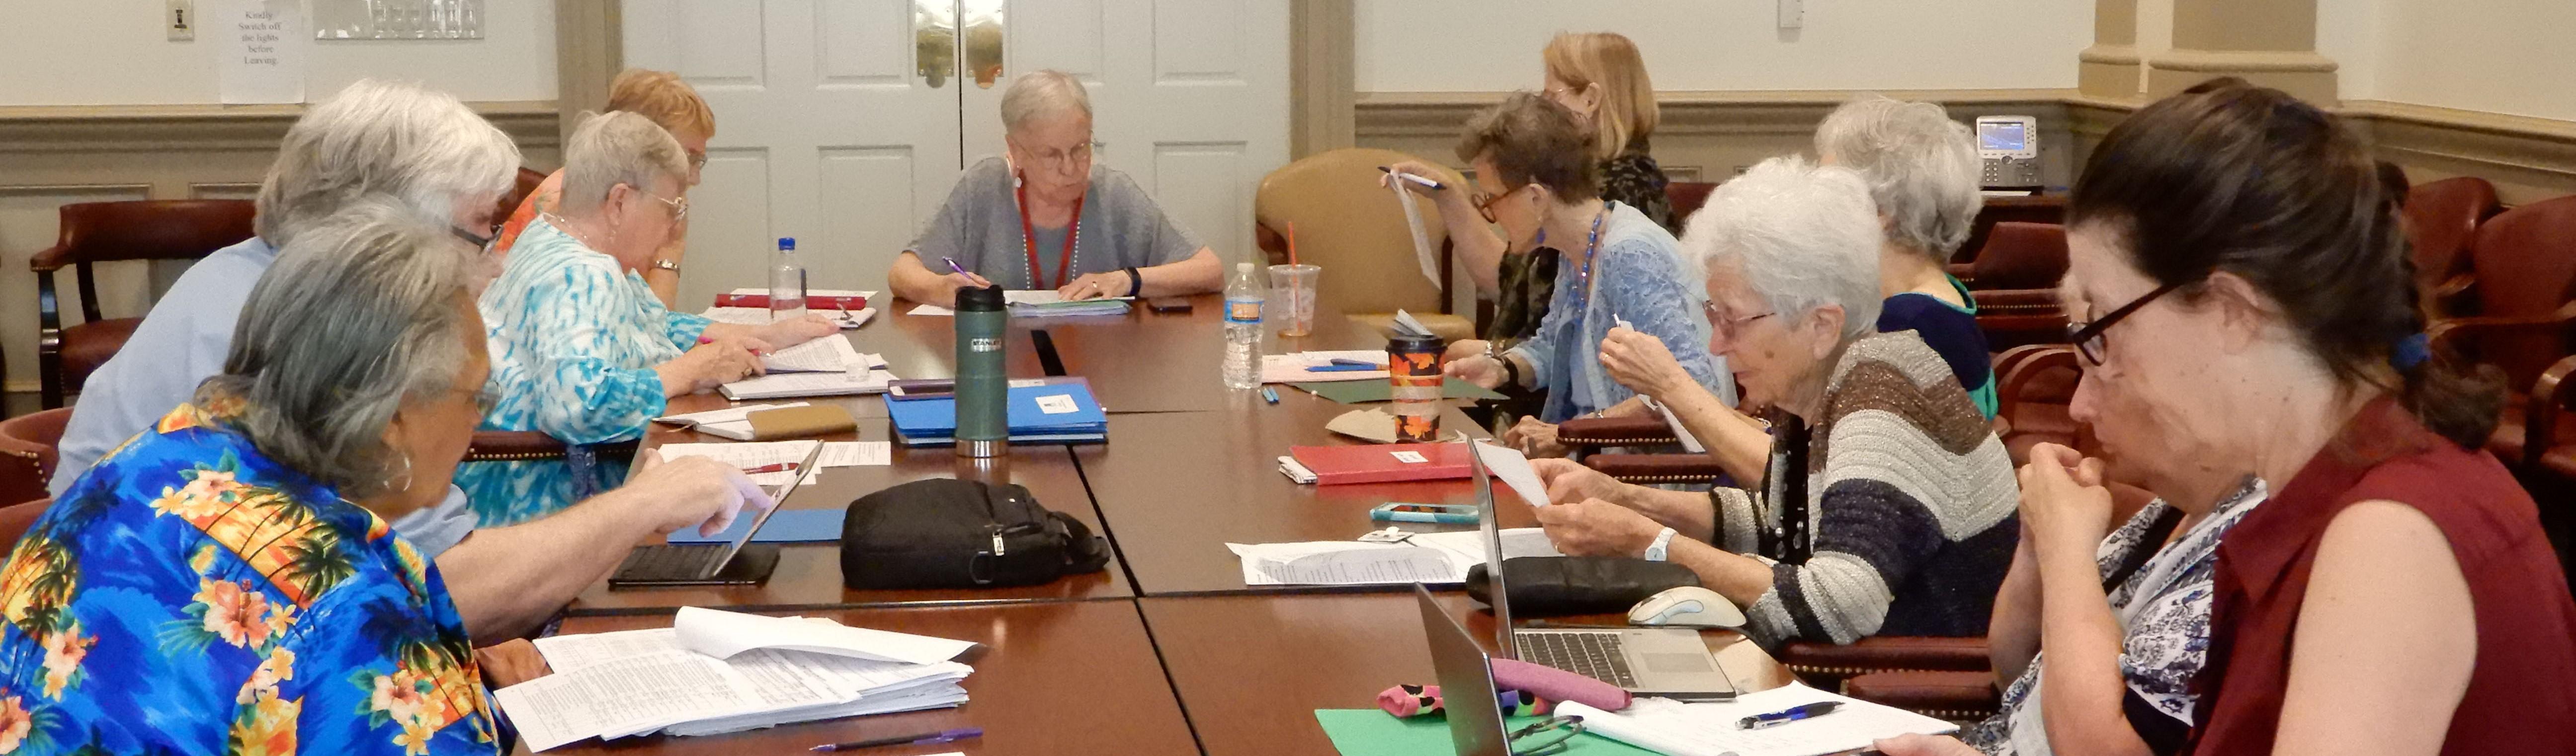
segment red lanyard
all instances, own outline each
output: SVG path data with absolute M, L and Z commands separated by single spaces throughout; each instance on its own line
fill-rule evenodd
M 1015 190 L 1022 227 L 1030 281 L 1033 288 L 1040 285 L 1040 260 L 1034 245 L 1034 228 L 1028 212 L 1023 180 L 1015 183 Z M 1070 271 L 1079 231 L 1079 219 L 1084 199 L 1079 196 L 1073 206 L 1067 228 L 1067 235 L 1060 254 L 1058 273 L 1053 288 L 1061 289 L 1065 284 Z

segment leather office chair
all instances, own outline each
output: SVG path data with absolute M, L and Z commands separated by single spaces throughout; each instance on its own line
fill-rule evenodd
M 2501 368 L 2511 392 L 2506 413 L 2487 446 L 2503 460 L 2527 460 L 2530 438 L 2576 432 L 2576 426 L 2565 413 L 2549 413 L 2545 419 L 2558 427 L 2530 427 L 2533 407 L 2525 390 L 2536 385 L 2553 364 L 2569 353 L 2571 328 L 2576 328 L 2576 195 L 2523 205 L 2493 217 L 2478 227 L 2470 252 L 2473 277 L 2455 299 L 2472 306 L 2479 315 L 2438 320 L 2428 330 L 2435 347 Z
M 1666 192 L 1673 214 L 1676 226 L 1684 226 L 1690 216 L 1703 206 L 1718 184 L 1706 182 L 1668 182 Z
M 52 498 L 41 498 L 0 507 L 0 554 L 6 554 L 25 534 L 52 503 Z
M 1985 245 L 1994 227 L 2005 222 L 2018 222 L 2057 225 L 2063 224 L 2068 198 L 2063 194 L 2016 197 L 1985 197 L 1978 215 L 1972 220 L 1971 231 L 1953 259 L 1954 263 L 1972 262 Z
M 522 166 L 517 172 L 513 188 L 498 199 L 496 212 L 493 217 L 495 223 L 508 219 L 542 183 L 548 174 Z
M 2009 350 L 1995 359 L 1995 375 L 1998 403 L 1996 428 L 2015 465 L 2026 463 L 2029 449 L 2039 443 L 2052 443 L 2078 448 L 2085 441 L 2083 428 L 2071 416 L 2069 408 L 2080 373 L 2075 351 L 2067 345 L 2030 345 Z
M 1340 311 L 1359 324 L 1385 332 L 1398 308 L 1409 312 L 1441 338 L 1452 341 L 1475 338 L 1474 322 L 1450 312 L 1446 283 L 1451 278 L 1446 233 L 1435 202 L 1408 193 L 1419 210 L 1429 242 L 1439 253 L 1440 282 L 1423 276 L 1404 216 L 1380 181 L 1379 167 L 1419 158 L 1391 150 L 1346 148 L 1310 156 L 1273 171 L 1262 180 L 1255 197 L 1256 239 L 1273 260 L 1284 262 L 1286 232 L 1292 223 L 1297 229 L 1298 262 L 1322 267 L 1318 284 L 1319 311 Z M 1435 180 L 1463 188 L 1466 179 L 1445 168 Z
M 2457 291 L 2468 283 L 2461 279 L 2469 273 L 2471 245 L 2478 225 L 2502 211 L 2494 187 L 2483 178 L 2457 177 L 2414 186 L 2408 193 L 2405 207 L 2406 231 L 2416 264 L 2419 284 L 2429 291 Z
M 1971 290 L 1971 298 L 1978 308 L 1976 321 L 1987 338 L 1989 349 L 2005 353 L 2021 346 L 2067 344 L 2067 317 L 2057 291 L 2053 288 L 2036 289 L 1997 289 Z
M 2020 222 L 1997 223 L 1971 262 L 1950 264 L 1949 272 L 1973 289 L 2044 289 L 2054 287 L 2065 272 L 2068 264 L 2068 251 L 2065 228 L 2061 225 Z
M 56 408 L 0 421 L 0 501 L 19 502 L 48 496 L 48 482 L 58 463 L 58 445 L 72 410 L 67 408 Z
M 578 464 L 623 466 L 629 464 L 640 446 L 636 441 L 615 442 L 585 446 L 573 446 L 542 432 L 476 430 L 462 462 L 514 461 L 586 458 Z M 595 490 L 576 490 L 576 498 L 585 498 L 602 492 Z
M 116 353 L 141 321 L 141 317 L 106 319 L 100 312 L 93 270 L 94 263 L 131 260 L 194 260 L 253 236 L 253 202 L 242 200 L 146 200 L 67 204 L 60 207 L 60 230 L 57 244 L 34 255 L 29 264 L 38 277 L 40 397 L 43 408 L 62 408 L 67 394 L 77 393 L 88 376 Z M 54 273 L 66 267 L 75 267 L 83 321 L 67 326 L 62 323 Z

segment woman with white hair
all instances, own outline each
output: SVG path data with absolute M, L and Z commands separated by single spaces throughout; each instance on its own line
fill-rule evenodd
M 945 306 L 953 303 L 957 288 L 998 284 L 1012 290 L 1051 289 L 1068 299 L 1183 295 L 1216 291 L 1223 286 L 1223 269 L 1215 253 L 1170 219 L 1144 190 L 1122 172 L 1093 162 L 1093 114 L 1085 86 L 1071 74 L 1040 69 L 1015 78 L 1000 101 L 1008 158 L 988 158 L 966 171 L 939 210 L 893 264 L 887 275 L 891 289 L 904 299 Z
M 481 296 L 480 309 L 491 328 L 496 404 L 486 416 L 485 428 L 541 432 L 575 446 L 640 438 L 650 419 L 662 414 L 667 398 L 703 391 L 762 372 L 760 352 L 837 334 L 838 328 L 817 314 L 755 326 L 719 323 L 666 309 L 640 276 L 686 215 L 689 166 L 682 147 L 668 132 L 640 114 L 620 112 L 591 117 L 568 139 L 560 212 L 543 213 L 520 238 L 500 278 Z M 617 465 L 597 465 L 585 472 L 561 459 L 469 463 L 459 477 L 484 526 L 506 525 L 544 516 L 624 479 Z
M 477 651 L 438 568 L 386 522 L 439 502 L 474 430 L 489 363 L 469 289 L 471 251 L 446 228 L 411 218 L 407 209 L 371 200 L 303 228 L 251 292 L 221 373 L 75 482 L 35 521 L 0 570 L 0 745 L 53 753 L 495 754 L 510 748 L 487 691 L 541 671 L 542 662 L 524 640 Z M 621 496 L 661 502 L 634 512 L 657 532 L 724 527 L 744 506 L 767 507 L 769 500 L 742 474 L 710 459 L 685 459 L 647 467 Z
M 1768 646 L 1798 639 L 1845 644 L 1873 634 L 1967 636 L 1984 634 L 1995 591 L 2010 563 L 2016 537 L 2016 486 L 2007 452 L 1936 353 L 1910 332 L 1877 333 L 1879 228 L 1865 182 L 1852 171 L 1777 157 L 1720 187 L 1691 221 L 1684 245 L 1706 265 L 1713 351 L 1727 360 L 1747 404 L 1774 408 L 1781 434 L 1761 492 L 1725 487 L 1703 494 L 1624 484 L 1564 460 L 1537 460 L 1555 504 L 1536 512 L 1549 537 L 1564 553 L 1668 560 L 1690 567 L 1704 584 L 1747 610 L 1749 635 Z
M 1997 410 L 1989 345 L 1975 318 L 1977 308 L 1965 285 L 1946 273 L 1946 265 L 1966 238 L 1983 203 L 1979 191 L 1980 163 L 1971 131 L 1935 103 L 1901 101 L 1871 94 L 1842 104 L 1822 122 L 1814 137 L 1821 164 L 1852 168 L 1868 182 L 1885 234 L 1879 257 L 1880 292 L 1885 299 L 1876 327 L 1883 332 L 1914 331 L 1941 355 L 1984 415 L 1991 418 Z

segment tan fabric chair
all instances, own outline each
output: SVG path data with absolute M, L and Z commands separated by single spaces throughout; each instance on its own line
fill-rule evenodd
M 1419 158 L 1387 149 L 1338 149 L 1299 160 L 1269 173 L 1258 188 L 1255 210 L 1261 238 L 1283 240 L 1292 222 L 1295 227 L 1299 262 L 1320 266 L 1318 310 L 1341 312 L 1359 324 L 1384 331 L 1396 309 L 1406 310 L 1443 338 L 1451 341 L 1474 338 L 1474 323 L 1468 318 L 1450 313 L 1442 285 L 1423 277 L 1402 211 L 1379 181 L 1379 167 Z M 1447 278 L 1446 235 L 1437 206 L 1429 199 L 1415 196 L 1431 245 L 1443 255 L 1442 274 Z M 1437 180 L 1463 187 L 1465 178 L 1445 168 Z

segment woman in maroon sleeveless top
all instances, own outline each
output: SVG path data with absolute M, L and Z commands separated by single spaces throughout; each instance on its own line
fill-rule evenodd
M 2221 78 L 2142 109 L 2113 130 L 2093 153 L 2069 205 L 2070 269 L 2063 286 L 2085 372 L 2072 407 L 2130 472 L 2167 500 L 2211 500 L 2254 476 L 2272 486 L 2272 497 L 2223 536 L 2215 568 L 2209 639 L 2187 751 L 2204 754 L 2576 754 L 2576 602 L 2538 523 L 2535 504 L 2496 460 L 2481 450 L 2501 403 L 2495 390 L 2428 352 L 2393 191 L 2383 186 L 2365 149 L 2334 117 L 2278 91 Z M 2051 516 L 2106 527 L 2109 498 L 2098 490 L 2098 466 L 2070 475 L 2025 468 L 2025 528 Z M 2086 748 L 2060 743 L 2059 753 L 2147 753 L 2144 742 L 2084 738 Z M 1881 744 L 1899 755 L 1948 752 L 1947 744 L 1915 738 Z M 2120 699 L 2049 701 L 2097 718 Z M 2100 643 L 2083 632 L 2043 636 L 2043 645 Z M 2032 458 L 2077 462 L 2071 450 L 2042 448 Z M 2064 674 L 2120 674 L 2116 665 Z

